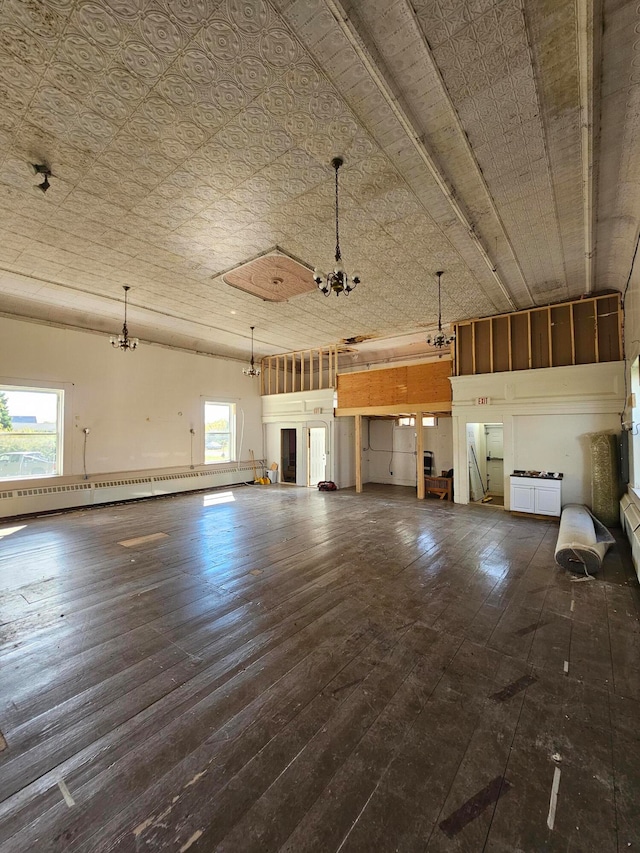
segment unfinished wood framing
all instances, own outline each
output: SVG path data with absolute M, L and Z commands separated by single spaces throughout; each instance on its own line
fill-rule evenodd
M 416 457 L 417 479 L 417 499 L 424 499 L 425 495 L 424 464 L 424 431 L 422 427 L 423 412 L 419 410 L 416 414 Z
M 355 468 L 356 490 L 357 493 L 361 493 L 363 488 L 362 475 L 362 415 L 355 415 Z
M 455 324 L 456 344 L 455 375 L 467 375 L 615 361 L 622 358 L 620 293 L 610 293 L 564 303 L 536 308 L 490 318 L 481 318 Z
M 261 362 L 261 370 L 262 376 L 261 391 L 263 395 L 320 390 L 335 387 L 338 361 L 337 344 L 324 348 L 296 351 L 263 358 Z

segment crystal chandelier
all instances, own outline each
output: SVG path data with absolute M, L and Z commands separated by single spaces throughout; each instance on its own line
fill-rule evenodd
M 246 368 L 243 368 L 243 374 L 247 376 L 254 377 L 260 376 L 260 369 L 255 367 L 254 358 L 254 331 L 255 327 L 251 325 L 251 354 L 250 367 Z
M 136 338 L 130 338 L 128 334 L 127 319 L 127 295 L 130 287 L 125 285 L 123 288 L 125 292 L 125 298 L 124 321 L 121 334 L 117 336 L 113 335 L 110 337 L 110 341 L 113 347 L 120 349 L 123 351 L 134 350 L 138 346 L 139 340 Z
M 335 170 L 335 210 L 336 232 L 335 266 L 333 271 L 325 274 L 317 268 L 314 271 L 314 280 L 322 293 L 326 296 L 333 292 L 338 296 L 341 293 L 349 294 L 361 280 L 357 274 L 349 276 L 344 269 L 342 262 L 339 240 L 339 217 L 338 194 L 338 171 L 344 162 L 341 157 L 332 158 L 331 164 Z
M 437 334 L 428 336 L 426 340 L 427 344 L 440 350 L 439 357 L 443 356 L 442 350 L 450 345 L 455 339 L 454 335 L 447 336 L 442 330 L 441 313 L 441 277 L 444 271 L 438 271 L 436 274 L 438 278 L 438 330 Z

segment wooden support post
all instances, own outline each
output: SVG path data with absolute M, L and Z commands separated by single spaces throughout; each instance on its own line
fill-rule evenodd
M 361 493 L 363 489 L 362 486 L 362 415 L 355 415 L 355 466 L 356 488 L 356 493 Z
M 417 476 L 417 499 L 424 499 L 425 495 L 424 468 L 424 435 L 422 422 L 423 414 L 421 411 L 416 413 L 415 417 L 416 421 L 416 454 Z

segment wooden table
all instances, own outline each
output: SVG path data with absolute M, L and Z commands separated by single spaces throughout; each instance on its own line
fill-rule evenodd
M 438 495 L 440 500 L 452 500 L 453 484 L 453 477 L 438 477 L 424 476 L 425 489 L 425 493 L 430 493 Z

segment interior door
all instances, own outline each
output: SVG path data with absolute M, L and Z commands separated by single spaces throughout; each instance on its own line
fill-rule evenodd
M 504 495 L 504 489 L 503 437 L 503 424 L 488 424 L 485 426 L 486 444 L 486 460 L 488 483 L 488 491 L 496 495 Z
M 296 428 L 281 429 L 281 481 L 287 483 L 297 483 Z
M 308 486 L 315 486 L 320 482 L 326 479 L 326 427 L 311 427 L 308 431 Z

